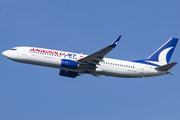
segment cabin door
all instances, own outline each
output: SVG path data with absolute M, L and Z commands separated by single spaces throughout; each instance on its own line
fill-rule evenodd
M 141 66 L 140 69 L 140 73 L 143 74 L 144 74 L 144 66 Z
M 22 55 L 26 56 L 27 54 L 26 48 L 23 48 Z

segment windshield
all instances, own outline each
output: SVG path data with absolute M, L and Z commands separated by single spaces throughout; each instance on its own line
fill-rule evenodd
M 16 48 L 12 48 L 11 50 L 18 50 Z

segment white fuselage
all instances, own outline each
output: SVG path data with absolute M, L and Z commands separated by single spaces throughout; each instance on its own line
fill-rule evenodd
M 73 69 L 65 68 L 61 67 L 61 61 L 62 59 L 66 59 L 74 61 L 76 61 L 83 58 L 87 56 L 87 55 L 61 51 L 41 48 L 29 47 L 17 47 L 13 49 L 15 50 L 8 50 L 2 53 L 3 55 L 12 60 L 15 61 L 24 63 L 37 65 L 50 67 L 68 70 L 80 73 L 88 73 L 85 71 L 90 71 L 91 73 L 91 68 L 85 68 L 80 66 L 79 65 L 77 69 Z M 160 71 L 153 68 L 157 67 L 155 66 L 134 62 L 126 61 L 114 59 L 106 58 L 102 58 L 104 59 L 98 63 L 100 64 L 96 65 L 96 70 L 92 70 L 93 73 L 94 71 L 96 75 L 101 75 L 119 77 L 133 78 L 142 77 L 151 77 L 166 74 L 168 73 L 165 71 Z

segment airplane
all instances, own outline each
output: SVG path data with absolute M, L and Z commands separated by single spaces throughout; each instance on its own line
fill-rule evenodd
M 3 55 L 9 59 L 18 62 L 36 65 L 43 66 L 51 67 L 60 69 L 59 74 L 61 76 L 73 78 L 86 73 L 86 74 L 90 74 L 99 77 L 103 76 L 107 76 L 127 78 L 134 78 L 153 77 L 161 75 L 169 74 L 173 74 L 168 71 L 174 66 L 178 63 L 176 62 L 169 63 L 171 57 L 178 41 L 178 38 L 171 38 L 151 55 L 148 58 L 139 60 L 131 61 L 118 60 L 118 59 L 105 58 L 104 56 L 108 53 L 114 48 L 116 47 L 121 37 L 122 36 L 118 36 L 113 43 L 106 47 L 94 53 L 89 55 L 81 54 L 70 52 L 54 50 L 42 48 L 32 47 L 15 47 L 9 50 L 2 52 L 2 56 Z

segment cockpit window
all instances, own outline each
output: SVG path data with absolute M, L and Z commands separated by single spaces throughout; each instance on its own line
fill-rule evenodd
M 14 48 L 13 48 L 10 50 L 18 50 Z

